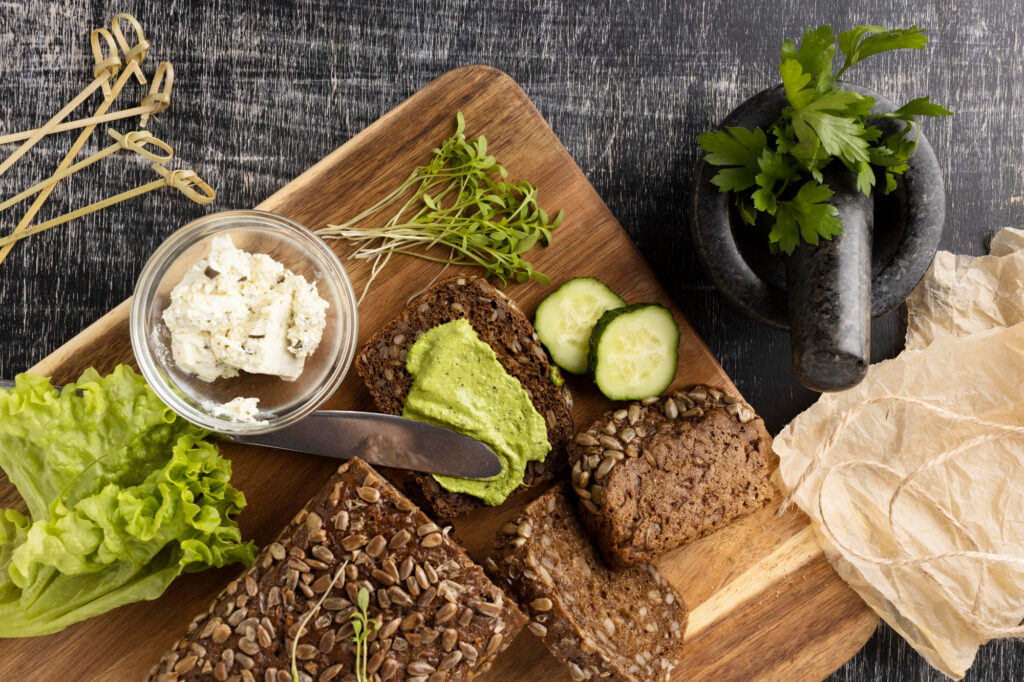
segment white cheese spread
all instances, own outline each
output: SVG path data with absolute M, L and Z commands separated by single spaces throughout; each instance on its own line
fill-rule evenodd
M 213 238 L 209 255 L 195 264 L 171 293 L 171 304 L 163 311 L 163 319 L 170 333 L 172 356 L 177 366 L 205 381 L 238 376 L 239 371 L 278 376 L 287 381 L 294 381 L 302 373 L 305 361 L 318 347 L 325 327 L 328 304 L 317 292 L 316 284 L 308 282 L 303 276 L 294 274 L 268 255 L 249 253 L 235 247 L 229 234 Z M 255 398 L 227 411 L 241 417 L 250 409 L 255 414 Z
M 237 397 L 227 403 L 222 404 L 212 403 L 205 403 L 204 406 L 213 416 L 241 423 L 266 424 L 266 420 L 257 420 L 256 417 L 259 411 L 257 398 L 251 397 Z

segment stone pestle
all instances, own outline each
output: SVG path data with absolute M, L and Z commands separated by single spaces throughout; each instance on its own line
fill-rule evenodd
M 830 202 L 838 209 L 845 233 L 830 240 L 821 240 L 817 246 L 803 243 L 785 260 L 793 370 L 801 384 L 815 391 L 836 391 L 853 387 L 865 377 L 870 360 L 872 231 L 873 227 L 873 196 L 863 194 L 856 189 L 856 175 L 836 163 L 824 171 L 824 182 L 835 192 Z

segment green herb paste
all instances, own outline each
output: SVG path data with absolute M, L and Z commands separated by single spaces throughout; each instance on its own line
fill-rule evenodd
M 545 423 L 518 380 L 504 370 L 491 347 L 479 339 L 468 321 L 460 319 L 436 327 L 421 335 L 407 353 L 406 367 L 414 379 L 404 405 L 403 417 L 446 427 L 485 443 L 496 453 L 503 463 L 502 473 L 488 480 L 475 480 L 435 475 L 435 479 L 446 490 L 472 495 L 493 506 L 500 505 L 522 483 L 527 461 L 542 461 L 550 450 Z

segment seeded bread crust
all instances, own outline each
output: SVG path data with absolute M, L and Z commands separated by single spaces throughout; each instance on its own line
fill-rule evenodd
M 567 448 L 574 430 L 571 408 L 572 404 L 568 389 L 554 385 L 551 366 L 531 324 L 513 301 L 480 277 L 459 276 L 442 280 L 414 299 L 402 313 L 379 330 L 363 347 L 357 356 L 355 366 L 381 412 L 400 415 L 413 378 L 405 368 L 406 354 L 419 335 L 439 325 L 461 318 L 466 318 L 480 339 L 491 346 L 503 368 L 519 381 L 530 397 L 539 414 L 544 417 L 552 450 L 543 462 L 528 462 L 521 490 L 551 478 L 565 469 Z M 472 496 L 444 491 L 430 475 L 411 475 L 438 518 L 450 519 L 480 507 L 482 503 Z M 395 474 L 400 481 L 410 475 Z
M 369 617 L 377 620 L 381 627 L 369 636 L 367 671 L 374 682 L 413 679 L 469 680 L 489 668 L 495 657 L 505 649 L 527 620 L 520 611 L 448 535 L 368 465 L 356 458 L 344 464 L 276 540 L 261 551 L 252 567 L 226 587 L 207 610 L 192 621 L 185 634 L 151 671 L 146 679 L 167 682 L 175 680 L 290 681 L 291 645 L 306 614 L 313 610 L 297 646 L 299 679 L 305 682 L 354 681 L 351 616 L 360 586 L 370 591 Z M 329 591 L 319 610 L 315 605 Z
M 531 615 L 530 632 L 541 638 L 555 657 L 567 664 L 572 680 L 599 680 L 613 682 L 650 682 L 668 680 L 681 650 L 688 613 L 682 599 L 652 565 L 615 571 L 604 565 L 579 522 L 562 486 L 553 488 L 528 505 L 517 522 L 506 524 L 492 554 L 484 564 L 500 586 L 519 599 L 521 606 Z
M 576 436 L 570 450 L 573 486 L 578 498 L 581 517 L 597 541 L 606 559 L 616 567 L 649 563 L 666 552 L 707 535 L 737 519 L 757 511 L 771 500 L 775 492 L 770 480 L 771 439 L 762 422 L 749 405 L 712 387 L 697 385 L 668 397 L 649 399 L 606 414 Z

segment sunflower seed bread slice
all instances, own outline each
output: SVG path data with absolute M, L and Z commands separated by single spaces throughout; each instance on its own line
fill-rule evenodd
M 517 379 L 530 396 L 539 414 L 545 419 L 551 450 L 544 461 L 528 463 L 523 488 L 552 478 L 566 467 L 566 451 L 574 429 L 568 388 L 555 384 L 552 368 L 531 324 L 515 303 L 480 277 L 458 276 L 437 282 L 410 303 L 404 311 L 384 326 L 359 350 L 355 365 L 380 411 L 400 416 L 413 379 L 404 366 L 406 354 L 419 335 L 435 327 L 459 318 L 466 318 L 480 339 L 491 346 L 504 370 Z M 430 475 L 413 475 L 438 519 L 450 519 L 481 506 L 481 502 L 471 496 L 445 491 Z M 399 480 L 408 475 L 396 473 L 395 478 Z
M 355 613 L 359 588 L 366 587 L 370 596 L 367 614 L 381 626 L 368 636 L 367 678 L 379 682 L 412 679 L 468 680 L 485 671 L 525 624 L 525 616 L 444 531 L 419 510 L 389 482 L 359 459 L 344 464 L 276 540 L 261 551 L 252 567 L 226 587 L 207 610 L 192 621 L 185 634 L 151 671 L 147 679 L 168 682 L 175 680 L 290 681 L 291 653 L 295 636 L 299 678 L 302 682 L 354 680 L 351 614 Z
M 666 552 L 707 535 L 737 519 L 757 511 L 772 499 L 775 491 L 770 481 L 771 438 L 750 405 L 713 387 L 698 385 L 659 399 L 648 399 L 608 413 L 577 434 L 570 449 L 571 476 L 582 519 L 612 565 L 627 566 L 649 563 Z
M 527 506 L 519 520 L 503 527 L 494 552 L 485 562 L 485 567 L 531 616 L 529 630 L 542 639 L 553 655 L 565 663 L 573 680 L 606 680 L 610 682 L 651 682 L 668 680 L 679 656 L 687 620 L 687 609 L 673 587 L 651 565 L 612 571 L 603 562 L 577 518 L 573 507 L 560 485 L 548 491 Z

